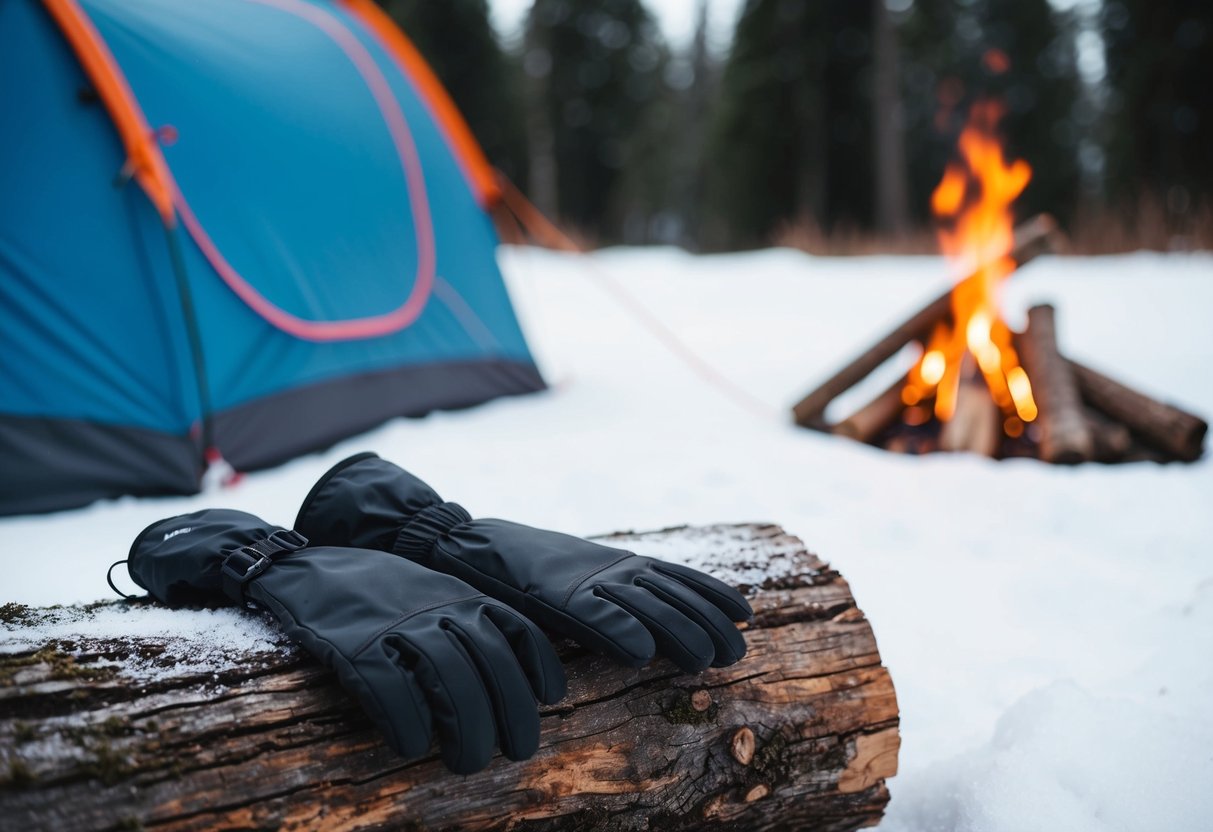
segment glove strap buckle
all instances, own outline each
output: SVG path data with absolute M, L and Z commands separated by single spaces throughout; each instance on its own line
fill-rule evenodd
M 308 539 L 297 531 L 281 529 L 276 531 L 266 538 L 232 551 L 224 560 L 221 569 L 224 594 L 241 605 L 248 605 L 244 592 L 245 585 L 265 572 L 278 556 L 299 550 L 308 544 Z
M 393 552 L 416 562 L 424 562 L 428 560 L 435 541 L 459 524 L 469 521 L 472 517 L 465 509 L 456 503 L 446 502 L 428 506 L 409 519 L 399 531 L 393 548 Z

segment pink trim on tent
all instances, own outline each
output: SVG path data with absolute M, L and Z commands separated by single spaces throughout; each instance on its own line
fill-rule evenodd
M 419 317 L 429 299 L 435 275 L 436 255 L 432 222 L 421 163 L 408 125 L 388 84 L 371 56 L 353 34 L 334 15 L 298 0 L 254 0 L 308 21 L 326 34 L 345 52 L 368 86 L 387 125 L 405 173 L 416 238 L 418 263 L 414 286 L 404 303 L 390 313 L 342 321 L 324 322 L 306 320 L 287 312 L 266 299 L 227 262 L 209 236 L 174 183 L 175 202 L 184 225 L 212 266 L 228 286 L 259 315 L 276 327 L 303 340 L 318 341 L 350 340 L 383 336 L 403 330 Z
M 339 0 L 342 7 L 365 27 L 370 35 L 396 62 L 401 73 L 414 89 L 441 130 L 464 176 L 482 208 L 488 210 L 500 202 L 502 194 L 497 175 L 458 108 L 432 69 L 404 32 L 374 0 Z
M 389 313 L 340 321 L 311 321 L 292 314 L 270 302 L 225 259 L 179 188 L 124 74 L 83 9 L 73 0 L 44 0 L 94 82 L 106 93 L 106 104 L 125 141 L 134 173 L 164 217 L 166 225 L 172 227 L 174 218 L 166 200 L 158 199 L 158 188 L 171 193 L 171 203 L 186 229 L 216 273 L 241 300 L 271 325 L 304 341 L 335 341 L 371 338 L 397 333 L 417 320 L 429 300 L 435 279 L 436 253 L 432 221 L 421 162 L 411 132 L 386 79 L 367 50 L 344 24 L 330 13 L 297 0 L 253 0 L 308 21 L 329 36 L 350 59 L 368 87 L 386 123 L 405 174 L 417 247 L 417 271 L 414 285 L 403 304 Z

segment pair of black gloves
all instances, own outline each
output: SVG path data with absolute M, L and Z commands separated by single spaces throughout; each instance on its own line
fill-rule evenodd
M 495 741 L 509 759 L 528 759 L 539 747 L 539 718 L 536 700 L 551 705 L 565 695 L 565 677 L 553 647 L 536 624 L 631 666 L 642 666 L 660 652 L 688 672 L 732 664 L 745 655 L 745 641 L 733 622 L 750 618 L 752 608 L 736 590 L 696 570 L 560 534 L 495 519 L 474 520 L 460 505 L 445 502 L 423 481 L 369 452 L 342 461 L 322 477 L 306 498 L 291 532 L 239 511 L 205 510 L 160 521 L 145 529 L 133 543 L 127 565 L 132 579 L 158 600 L 170 604 L 231 602 L 270 610 L 288 635 L 334 671 L 398 753 L 410 758 L 425 754 L 436 731 L 445 763 L 453 772 L 471 773 L 488 765 Z

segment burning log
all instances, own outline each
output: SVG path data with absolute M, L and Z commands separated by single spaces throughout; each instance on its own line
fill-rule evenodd
M 6 639 L 33 640 L 27 652 L 0 654 L 0 825 L 7 829 L 161 829 L 468 829 L 808 829 L 839 832 L 876 825 L 889 798 L 884 780 L 896 772 L 899 739 L 897 701 L 870 627 L 841 576 L 776 526 L 743 525 L 676 529 L 612 541 L 639 551 L 705 551 L 708 568 L 763 582 L 747 588 L 756 616 L 745 630 L 750 653 L 737 665 L 688 676 L 664 660 L 641 669 L 623 668 L 564 643 L 560 649 L 569 678 L 569 695 L 559 705 L 543 709 L 541 747 L 532 760 L 514 764 L 498 758 L 485 770 L 463 778 L 448 773 L 435 755 L 408 762 L 392 755 L 331 674 L 285 644 L 219 649 L 199 633 L 107 639 L 89 635 L 89 619 L 98 609 L 41 610 L 5 605 Z M 55 617 L 57 632 L 70 632 L 63 619 L 79 627 L 79 635 L 44 644 L 33 628 Z M 123 616 L 137 623 L 144 609 L 134 604 Z
M 1203 419 L 1134 390 L 1080 363 L 1070 360 L 1068 362 L 1083 400 L 1112 419 L 1122 423 L 1144 442 L 1174 458 L 1184 461 L 1194 461 L 1201 456 L 1208 425 Z
M 830 402 L 860 381 L 913 340 L 925 342 L 936 324 L 948 317 L 951 311 L 952 295 L 950 290 L 933 300 L 803 398 L 793 409 L 795 423 L 801 426 L 822 430 L 828 429 L 823 415 Z M 1017 227 L 1011 256 L 1020 267 L 1038 256 L 1057 250 L 1060 246 L 1060 233 L 1053 217 L 1041 214 Z
M 1069 364 L 1060 353 L 1057 345 L 1054 309 L 1051 305 L 1040 305 L 1029 308 L 1027 329 L 1017 340 L 1019 353 L 1032 385 L 1033 394 L 1039 410 L 1037 421 L 1040 427 L 1040 458 L 1052 463 L 1075 464 L 1092 459 L 1095 454 L 1095 447 L 1078 388 Z
M 870 443 L 903 413 L 905 406 L 901 396 L 907 381 L 905 376 L 900 376 L 893 384 L 870 402 L 857 410 L 844 420 L 831 427 L 832 433 L 850 438 L 863 443 Z
M 940 436 L 940 450 L 951 452 L 970 452 L 993 458 L 997 454 L 1001 439 L 1000 412 L 970 355 L 962 366 L 962 379 L 958 387 L 955 412 L 950 420 L 944 424 Z

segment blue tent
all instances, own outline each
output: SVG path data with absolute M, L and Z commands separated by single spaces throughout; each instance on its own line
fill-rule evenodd
M 9 0 L 0 8 L 0 514 L 53 510 L 121 494 L 195 493 L 207 458 L 219 454 L 240 471 L 272 466 L 402 415 L 416 415 L 544 388 L 494 262 L 496 239 L 489 212 L 500 195 L 491 172 L 451 102 L 412 46 L 370 0 Z

